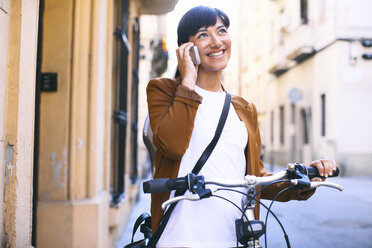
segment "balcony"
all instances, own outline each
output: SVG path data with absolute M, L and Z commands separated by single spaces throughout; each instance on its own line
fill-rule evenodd
M 279 63 L 274 65 L 269 69 L 269 73 L 275 75 L 277 77 L 278 77 L 284 73 L 289 70 L 289 68 L 288 64 L 284 62 L 285 63 Z
M 316 53 L 314 39 L 314 31 L 312 27 L 307 25 L 300 25 L 295 31 L 289 34 L 285 42 L 286 46 L 286 51 L 287 59 L 290 60 L 297 62 L 295 63 L 300 63 L 306 60 L 312 56 Z
M 288 61 L 285 55 L 285 51 L 283 46 L 277 46 L 271 53 L 269 62 L 268 71 L 269 73 L 274 75 L 277 77 L 281 75 L 290 69 L 291 65 L 290 61 Z
M 302 46 L 295 50 L 286 57 L 288 58 L 286 59 L 295 61 L 298 63 L 302 63 L 300 62 L 304 61 L 309 58 L 315 54 L 315 50 L 313 47 L 309 46 Z

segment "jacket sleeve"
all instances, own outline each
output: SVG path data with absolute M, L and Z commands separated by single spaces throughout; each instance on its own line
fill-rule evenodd
M 311 197 L 315 193 L 315 188 L 310 190 L 304 190 L 306 191 L 298 190 L 287 190 L 281 193 L 275 200 L 283 202 L 291 200 L 305 200 Z M 257 110 L 253 104 L 254 116 L 255 124 L 257 125 L 255 129 L 256 130 L 257 144 L 257 161 L 259 161 L 259 170 L 260 176 L 268 176 L 273 175 L 267 172 L 262 161 L 261 162 L 260 157 L 262 150 L 262 146 L 260 133 L 258 125 Z M 270 186 L 262 192 L 261 197 L 265 199 L 273 200 L 280 191 L 290 186 L 290 183 L 278 183 Z
M 162 78 L 164 79 L 154 79 L 150 81 L 147 87 L 147 97 L 150 123 L 153 133 L 153 141 L 158 150 L 166 157 L 173 159 L 180 159 L 183 155 L 188 147 L 191 136 L 194 126 L 194 120 L 198 107 L 202 100 L 202 97 L 192 90 L 180 84 L 177 84 L 174 80 Z

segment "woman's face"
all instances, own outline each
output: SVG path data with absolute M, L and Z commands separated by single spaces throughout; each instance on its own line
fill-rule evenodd
M 223 70 L 227 65 L 230 57 L 231 51 L 231 39 L 229 34 L 220 17 L 218 17 L 215 26 L 204 27 L 200 28 L 194 36 L 190 36 L 189 40 L 197 46 L 200 57 L 201 63 L 199 66 L 199 69 L 204 69 L 210 71 L 215 71 L 215 72 Z

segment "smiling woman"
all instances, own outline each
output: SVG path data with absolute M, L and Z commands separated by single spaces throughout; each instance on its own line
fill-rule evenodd
M 150 81 L 147 87 L 147 95 L 149 115 L 152 130 L 154 134 L 153 141 L 156 147 L 156 157 L 154 178 L 170 178 L 183 177 L 195 169 L 194 165 L 199 163 L 199 159 L 209 145 L 210 141 L 215 139 L 216 128 L 219 124 L 220 116 L 225 104 L 230 106 L 220 138 L 204 164 L 200 172 L 207 180 L 215 180 L 222 179 L 234 181 L 240 180 L 245 175 L 265 176 L 267 174 L 263 164 L 260 160 L 261 148 L 261 140 L 258 125 L 256 107 L 239 96 L 233 96 L 230 102 L 225 100 L 229 94 L 224 89 L 221 82 L 221 74 L 228 64 L 231 52 L 231 38 L 228 31 L 230 23 L 229 19 L 225 13 L 219 9 L 203 6 L 191 8 L 181 19 L 177 30 L 178 36 L 178 48 L 176 52 L 178 63 L 178 71 L 175 79 L 167 78 L 157 78 Z M 197 202 L 180 201 L 170 214 L 165 214 L 166 220 L 161 220 L 163 213 L 160 205 L 175 194 L 157 193 L 152 195 L 151 209 L 152 215 L 152 231 L 164 230 L 159 240 L 157 247 L 236 247 L 235 220 L 241 217 L 241 213 L 229 204 L 214 198 L 210 198 Z M 308 191 L 288 190 L 276 200 L 287 201 L 293 199 L 306 199 L 312 195 L 314 191 Z M 321 172 L 329 173 L 336 168 L 334 162 L 325 160 L 313 163 Z M 273 199 L 276 194 L 287 186 L 282 184 L 274 184 L 262 197 L 266 199 Z M 201 64 L 195 65 L 192 61 L 189 50 L 195 46 L 197 47 Z M 237 205 L 241 203 L 241 196 L 221 193 L 221 195 Z M 257 203 L 255 210 L 256 219 L 260 216 Z M 160 236 L 158 231 L 154 236 Z

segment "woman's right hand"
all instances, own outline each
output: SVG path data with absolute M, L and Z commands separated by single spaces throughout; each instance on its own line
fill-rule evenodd
M 194 89 L 197 77 L 198 66 L 193 64 L 193 63 L 189 54 L 190 49 L 195 45 L 191 42 L 187 42 L 187 43 L 182 44 L 176 51 L 178 63 L 178 69 L 182 77 L 182 85 L 183 85 L 191 89 Z

